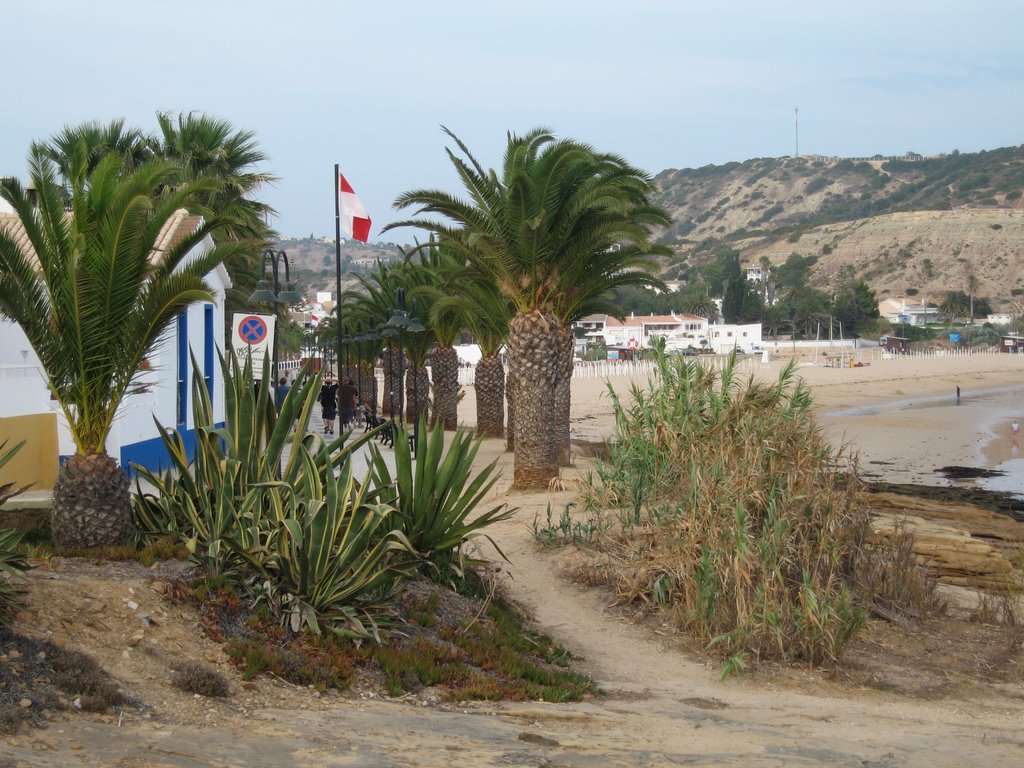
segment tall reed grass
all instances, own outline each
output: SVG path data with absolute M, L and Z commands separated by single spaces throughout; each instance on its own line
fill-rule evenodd
M 599 570 L 625 600 L 661 603 L 677 625 L 733 659 L 780 658 L 818 664 L 834 659 L 862 625 L 866 612 L 855 595 L 854 578 L 869 517 L 868 507 L 853 453 L 831 448 L 812 417 L 812 398 L 789 364 L 771 384 L 738 375 L 735 356 L 719 372 L 697 360 L 659 355 L 656 372 L 644 387 L 634 386 L 628 403 L 609 388 L 616 416 L 616 431 L 608 460 L 599 463 L 584 485 L 584 499 L 590 507 L 619 509 L 621 523 L 597 537 L 609 560 Z

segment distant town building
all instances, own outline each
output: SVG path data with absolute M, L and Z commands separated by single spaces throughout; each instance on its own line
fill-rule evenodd
M 893 324 L 924 325 L 938 320 L 938 308 L 934 306 L 929 306 L 926 300 L 916 300 L 903 297 L 886 299 L 879 303 L 878 308 L 879 315 Z

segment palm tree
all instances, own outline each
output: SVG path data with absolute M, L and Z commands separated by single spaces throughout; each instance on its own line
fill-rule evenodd
M 571 337 L 564 323 L 574 307 L 587 303 L 578 286 L 590 285 L 588 263 L 619 246 L 632 255 L 648 246 L 649 226 L 668 224 L 668 215 L 648 203 L 651 189 L 648 177 L 615 155 L 598 153 L 586 144 L 554 137 L 547 129 L 538 128 L 521 137 L 509 134 L 502 172 L 484 169 L 461 140 L 445 128 L 446 134 L 455 142 L 462 157 L 449 150 L 448 155 L 471 199 L 467 202 L 441 190 L 413 190 L 400 195 L 395 204 L 399 209 L 417 205 L 417 213 L 439 214 L 454 223 L 425 219 L 396 222 L 386 227 L 417 226 L 434 233 L 487 275 L 517 309 L 509 325 L 508 353 L 514 418 L 515 486 L 522 488 L 543 488 L 559 472 L 553 392 L 566 374 L 565 337 Z
M 225 222 L 218 235 L 218 239 L 267 243 L 274 239 L 275 234 L 268 224 L 268 218 L 275 213 L 274 208 L 253 198 L 260 189 L 277 181 L 277 176 L 254 170 L 269 158 L 258 146 L 253 131 L 235 129 L 230 122 L 197 112 L 179 113 L 176 119 L 168 112 L 157 113 L 158 134 L 150 139 L 151 150 L 159 157 L 179 163 L 183 169 L 183 180 L 214 179 L 220 183 L 207 191 L 199 201 L 205 206 L 204 212 L 215 211 Z M 255 308 L 249 298 L 258 280 L 262 279 L 258 250 L 245 250 L 224 263 L 232 279 L 232 287 L 227 291 L 225 319 L 230 325 L 232 312 Z
M 359 285 L 357 289 L 346 291 L 339 306 L 344 315 L 346 324 L 364 323 L 368 330 L 380 334 L 397 306 L 397 290 L 406 286 L 399 273 L 404 263 L 387 264 L 378 260 L 372 273 L 354 275 Z M 381 405 L 384 416 L 397 413 L 400 393 L 404 382 L 400 374 L 405 368 L 405 355 L 396 338 L 381 339 L 381 345 L 372 345 L 374 350 L 380 349 L 380 359 L 384 377 L 384 393 Z
M 33 149 L 52 160 L 57 166 L 62 177 L 68 180 L 71 176 L 71 165 L 76 151 L 86 151 L 86 173 L 90 174 L 104 157 L 112 153 L 117 154 L 128 167 L 134 168 L 153 157 L 151 138 L 138 129 L 125 128 L 124 120 L 119 118 L 105 125 L 95 121 L 86 122 L 76 126 L 67 126 L 47 142 L 33 142 Z
M 599 250 L 587 259 L 576 259 L 563 274 L 556 314 L 563 325 L 558 337 L 560 361 L 559 378 L 554 391 L 555 433 L 559 464 L 566 467 L 571 463 L 570 442 L 571 382 L 574 364 L 575 338 L 571 331 L 571 323 L 588 314 L 608 314 L 624 320 L 624 313 L 612 300 L 613 288 L 631 285 L 665 289 L 664 283 L 650 273 L 657 267 L 648 257 L 652 253 L 670 254 L 669 248 L 645 243 L 641 245 L 629 244 Z
M 157 156 L 180 163 L 183 169 L 183 178 L 186 182 L 201 179 L 214 179 L 220 182 L 205 195 L 203 201 L 209 210 L 213 210 L 227 222 L 220 235 L 231 239 L 265 241 L 272 234 L 266 219 L 275 212 L 269 205 L 253 199 L 252 195 L 261 188 L 276 182 L 278 177 L 268 173 L 258 172 L 253 169 L 268 158 L 257 145 L 254 132 L 235 129 L 230 122 L 197 112 L 179 113 L 175 121 L 168 111 L 157 115 L 159 134 L 152 141 L 152 149 Z
M 61 466 L 54 492 L 52 527 L 55 544 L 73 548 L 125 542 L 131 531 L 127 477 L 104 447 L 114 417 L 137 372 L 170 323 L 191 303 L 214 298 L 204 276 L 243 245 L 221 246 L 186 262 L 192 249 L 222 224 L 212 218 L 164 250 L 154 250 L 174 213 L 209 193 L 214 184 L 205 182 L 181 183 L 177 166 L 158 159 L 127 169 L 117 154 L 108 154 L 93 166 L 84 142 L 71 147 L 66 180 L 42 147 L 32 147 L 29 174 L 39 202 L 36 208 L 25 189 L 14 179 L 0 180 L 0 194 L 13 208 L 24 234 L 0 230 L 0 314 L 18 323 L 39 359 L 75 443 L 75 454 Z M 162 194 L 172 184 L 175 192 Z
M 439 283 L 431 289 L 435 295 L 431 310 L 431 317 L 447 318 L 449 328 L 459 327 L 467 329 L 481 350 L 481 359 L 476 363 L 474 387 L 476 398 L 476 432 L 480 437 L 505 437 L 505 368 L 500 352 L 508 338 L 508 324 L 514 309 L 487 275 L 481 273 L 448 248 L 448 265 L 439 271 Z M 435 407 L 440 411 L 445 401 L 440 379 L 435 370 Z M 457 358 L 451 376 L 457 381 Z M 438 343 L 440 351 L 442 335 L 439 331 Z M 456 391 L 450 396 L 455 400 L 458 396 Z M 451 353 L 457 356 L 453 347 Z
M 432 357 L 433 422 L 442 424 L 445 430 L 455 430 L 458 425 L 458 378 L 459 362 L 455 344 L 460 334 L 467 324 L 462 305 L 455 299 L 461 286 L 465 283 L 466 269 L 465 259 L 431 239 L 429 243 L 419 247 L 419 266 L 424 272 L 424 279 L 410 289 L 409 296 L 415 301 L 425 302 L 423 314 L 436 342 Z

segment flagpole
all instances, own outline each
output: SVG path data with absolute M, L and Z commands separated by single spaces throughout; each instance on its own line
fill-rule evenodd
M 342 289 L 341 270 L 341 238 L 340 209 L 340 164 L 334 164 L 334 182 L 336 217 L 336 298 L 335 306 L 337 347 L 336 356 L 338 383 L 340 392 L 341 374 L 342 335 L 341 310 L 340 306 Z

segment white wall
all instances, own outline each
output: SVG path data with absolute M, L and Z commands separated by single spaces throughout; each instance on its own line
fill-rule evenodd
M 109 454 L 119 459 L 122 447 L 153 439 L 159 436 L 154 417 L 165 427 L 177 427 L 178 326 L 176 320 L 169 327 L 149 358 L 150 370 L 136 377 L 133 389 L 142 388 L 148 391 L 130 391 L 124 398 L 113 423 L 106 447 Z M 50 412 L 58 413 L 58 450 L 61 455 L 72 455 L 75 449 L 66 421 L 55 401 L 50 400 L 46 380 L 35 354 L 19 326 L 7 320 L 0 319 L 0 418 Z M 213 338 L 217 349 L 224 350 L 224 295 L 231 282 L 222 266 L 206 277 L 215 294 L 215 301 L 194 304 L 187 309 L 188 342 L 200 366 L 204 364 L 206 307 L 213 307 Z M 217 423 L 224 420 L 224 382 L 216 351 L 213 362 L 214 384 L 214 416 Z M 194 429 L 191 404 L 191 358 L 187 375 L 188 399 L 186 428 Z M 212 247 L 212 241 L 208 238 L 197 247 L 197 253 Z

